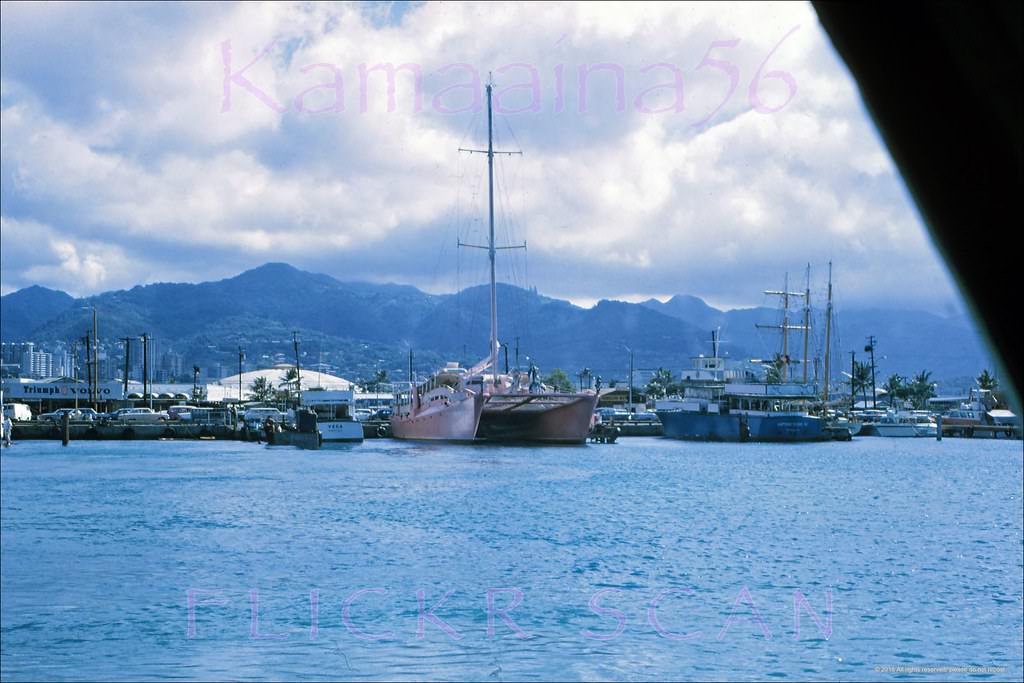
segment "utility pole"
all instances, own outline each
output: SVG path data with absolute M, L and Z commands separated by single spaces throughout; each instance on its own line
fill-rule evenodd
M 872 407 L 877 408 L 876 382 L 875 377 L 875 362 L 874 353 L 876 340 L 873 335 L 868 337 L 868 343 L 865 347 L 865 352 L 870 352 L 871 366 L 872 388 Z
M 148 397 L 149 408 L 152 408 L 152 393 L 149 387 L 149 376 L 148 372 L 149 368 L 148 364 L 149 356 L 148 349 L 149 337 L 148 333 L 142 333 L 141 338 L 143 345 L 143 397 L 144 401 Z
M 299 353 L 299 345 L 298 332 L 293 330 L 293 344 L 295 353 L 296 367 L 296 405 L 301 407 L 301 373 Z
M 245 358 L 244 348 L 241 346 L 239 346 L 239 391 L 239 404 L 241 404 L 243 400 L 242 378 L 243 370 L 243 365 Z
M 131 338 L 126 336 L 123 340 L 125 344 L 125 363 L 124 368 L 123 395 L 124 407 L 128 407 L 128 392 L 130 368 L 130 346 Z
M 72 361 L 73 389 L 75 396 L 75 407 L 77 410 L 79 406 L 78 403 L 79 399 L 77 383 L 78 377 L 78 358 L 77 356 L 78 340 L 72 341 L 72 353 L 73 357 Z
M 519 355 L 519 338 L 517 335 L 515 338 L 515 365 L 518 371 L 520 366 Z
M 200 399 L 199 384 L 199 379 L 200 367 L 197 365 L 193 365 L 193 401 L 198 403 Z
M 409 363 L 408 367 L 409 375 L 409 380 L 410 384 L 414 384 L 413 356 L 413 351 L 410 347 L 409 354 Z
M 92 403 L 93 399 L 93 390 L 92 373 L 93 369 L 91 352 L 92 348 L 90 341 L 89 331 L 81 338 L 86 350 L 87 357 L 86 359 L 86 363 L 88 390 L 88 403 Z
M 634 363 L 634 359 L 633 350 L 628 347 L 626 347 L 630 354 L 628 390 L 628 397 L 629 411 L 632 412 L 633 396 L 633 385 Z
M 856 375 L 856 368 L 855 351 L 851 351 L 851 381 L 850 379 L 851 387 L 851 410 L 855 410 L 856 398 L 856 383 L 855 379 Z
M 93 349 L 93 361 L 95 366 L 93 376 L 94 381 L 93 400 L 93 409 L 98 412 L 99 384 L 98 344 L 97 312 L 94 305 L 92 308 L 92 315 L 93 327 L 92 331 L 94 348 Z

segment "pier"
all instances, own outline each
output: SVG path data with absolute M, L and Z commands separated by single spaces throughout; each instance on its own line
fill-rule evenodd
M 171 423 L 151 424 L 72 422 L 67 426 L 68 432 L 67 436 L 71 441 L 84 440 L 143 440 L 178 439 L 257 440 L 254 432 L 247 437 L 248 430 L 238 429 L 231 425 L 211 425 L 184 423 Z M 17 421 L 12 424 L 12 440 L 64 440 L 64 428 L 60 425 L 48 422 L 39 422 Z

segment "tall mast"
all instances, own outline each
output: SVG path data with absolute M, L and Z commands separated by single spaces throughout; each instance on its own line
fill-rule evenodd
M 494 223 L 493 174 L 493 161 L 494 157 L 493 142 L 492 107 L 492 92 L 493 84 L 489 82 L 486 86 L 488 121 L 488 148 L 487 152 L 488 164 L 489 206 L 489 237 L 488 246 L 490 273 L 490 319 L 489 362 L 493 373 L 497 375 L 497 359 L 498 349 L 495 259 L 496 251 L 495 246 Z
M 828 298 L 826 310 L 826 328 L 824 378 L 824 401 L 827 406 L 829 398 L 830 378 L 830 349 L 831 345 L 830 341 L 832 316 L 832 264 L 830 260 L 829 265 Z
M 756 328 L 764 328 L 781 329 L 783 343 L 782 358 L 783 362 L 782 371 L 782 382 L 787 382 L 789 378 L 789 368 L 790 364 L 788 336 L 790 330 L 804 330 L 805 334 L 808 327 L 806 323 L 800 326 L 793 326 L 789 324 L 789 303 L 790 297 L 808 297 L 808 292 L 790 292 L 788 288 L 788 272 L 784 281 L 784 287 L 783 291 L 767 290 L 764 294 L 780 296 L 783 302 L 783 320 L 781 325 L 770 325 L 756 324 Z M 806 376 L 806 341 L 804 363 Z
M 810 297 L 810 264 L 808 264 L 806 274 L 806 286 L 804 298 L 803 345 L 803 371 L 802 380 L 805 385 L 808 381 L 808 341 L 810 322 L 810 305 L 809 301 Z
M 497 368 L 499 344 L 497 337 L 497 307 L 495 261 L 497 249 L 503 249 L 526 248 L 525 242 L 521 245 L 497 247 L 495 243 L 494 224 L 494 154 L 521 154 L 521 151 L 495 151 L 493 147 L 493 125 L 492 96 L 493 82 L 489 80 L 485 87 L 487 99 L 488 131 L 488 148 L 484 150 L 467 149 L 459 148 L 459 151 L 474 153 L 486 153 L 488 160 L 488 203 L 489 235 L 488 244 L 484 246 L 469 244 L 458 242 L 460 247 L 482 248 L 488 250 L 490 273 L 490 333 L 488 363 L 491 367 L 493 373 L 497 375 Z

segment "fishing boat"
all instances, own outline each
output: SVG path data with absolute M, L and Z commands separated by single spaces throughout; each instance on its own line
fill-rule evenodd
M 596 391 L 566 392 L 554 391 L 538 382 L 536 368 L 532 366 L 527 373 L 501 374 L 497 373 L 497 362 L 500 346 L 497 336 L 497 305 L 495 263 L 496 252 L 494 222 L 494 154 L 518 154 L 493 150 L 492 82 L 486 85 L 488 122 L 488 145 L 486 150 L 460 150 L 465 152 L 486 154 L 488 163 L 489 239 L 486 245 L 459 244 L 465 247 L 486 249 L 489 256 L 490 280 L 490 323 L 489 356 L 468 373 L 475 384 L 481 388 L 485 398 L 477 432 L 478 437 L 487 441 L 508 442 L 537 442 L 557 444 L 584 444 L 592 425 L 598 397 Z
M 318 427 L 324 443 L 356 443 L 364 441 L 362 424 L 353 417 L 354 391 L 350 390 L 305 391 L 302 396 L 302 403 L 316 413 Z

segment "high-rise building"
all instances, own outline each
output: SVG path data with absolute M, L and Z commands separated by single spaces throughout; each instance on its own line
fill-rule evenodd
M 22 355 L 21 372 L 22 377 L 44 378 L 53 376 L 53 363 L 52 354 L 40 351 L 28 351 Z

